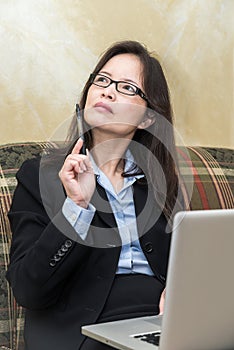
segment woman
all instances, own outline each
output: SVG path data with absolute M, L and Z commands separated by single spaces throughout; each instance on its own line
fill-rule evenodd
M 17 174 L 18 183 L 9 216 L 13 234 L 10 263 L 7 276 L 17 302 L 26 308 L 25 327 L 25 349 L 90 350 L 106 349 L 110 347 L 81 336 L 80 329 L 82 325 L 144 315 L 157 314 L 163 301 L 170 241 L 168 230 L 178 203 L 179 184 L 172 124 L 172 115 L 167 84 L 159 62 L 139 42 L 125 41 L 113 45 L 105 52 L 85 85 L 80 103 L 84 118 L 86 152 L 81 154 L 83 143 L 82 137 L 77 140 L 77 129 L 75 116 L 69 133 L 73 144 L 66 155 L 53 156 L 43 161 L 36 159 L 26 161 Z

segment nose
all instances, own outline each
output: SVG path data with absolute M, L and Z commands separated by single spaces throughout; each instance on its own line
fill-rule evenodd
M 116 98 L 116 91 L 115 84 L 113 83 L 111 84 L 107 87 L 106 88 L 102 88 L 102 97 L 107 98 L 111 100 L 115 100 Z

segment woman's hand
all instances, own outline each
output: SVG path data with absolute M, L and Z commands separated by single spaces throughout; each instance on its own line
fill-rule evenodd
M 159 315 L 162 315 L 164 311 L 165 297 L 166 293 L 166 289 L 165 287 L 161 295 L 159 305 Z
M 84 208 L 87 208 L 92 196 L 95 189 L 96 184 L 95 177 L 90 159 L 88 149 L 85 155 L 79 153 L 83 144 L 83 140 L 80 138 L 77 142 L 72 151 L 67 157 L 59 173 L 59 176 L 65 189 L 67 196 L 71 199 L 78 205 Z

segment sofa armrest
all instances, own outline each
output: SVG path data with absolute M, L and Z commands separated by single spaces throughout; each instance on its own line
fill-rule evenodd
M 1 203 L 0 210 L 0 350 L 23 350 L 24 346 L 23 336 L 24 318 L 24 310 L 16 303 L 11 290 L 5 278 L 5 274 L 9 263 L 9 253 L 11 242 L 11 232 L 7 214 L 10 208 L 12 197 L 16 184 L 16 180 L 15 176 L 18 169 L 24 160 L 37 156 L 46 148 L 51 147 L 46 143 L 39 143 L 34 142 L 30 143 L 10 144 L 1 146 L 0 147 L 0 199 Z

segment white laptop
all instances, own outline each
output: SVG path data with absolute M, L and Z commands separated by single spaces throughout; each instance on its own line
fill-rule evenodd
M 219 350 L 234 349 L 234 209 L 222 210 L 208 210 L 181 212 L 177 213 L 174 220 L 166 290 L 166 296 L 165 307 L 163 316 L 150 316 L 92 325 L 82 326 L 83 334 L 118 349 L 129 350 Z M 145 340 L 151 338 L 151 343 Z M 152 344 L 160 341 L 159 345 Z

